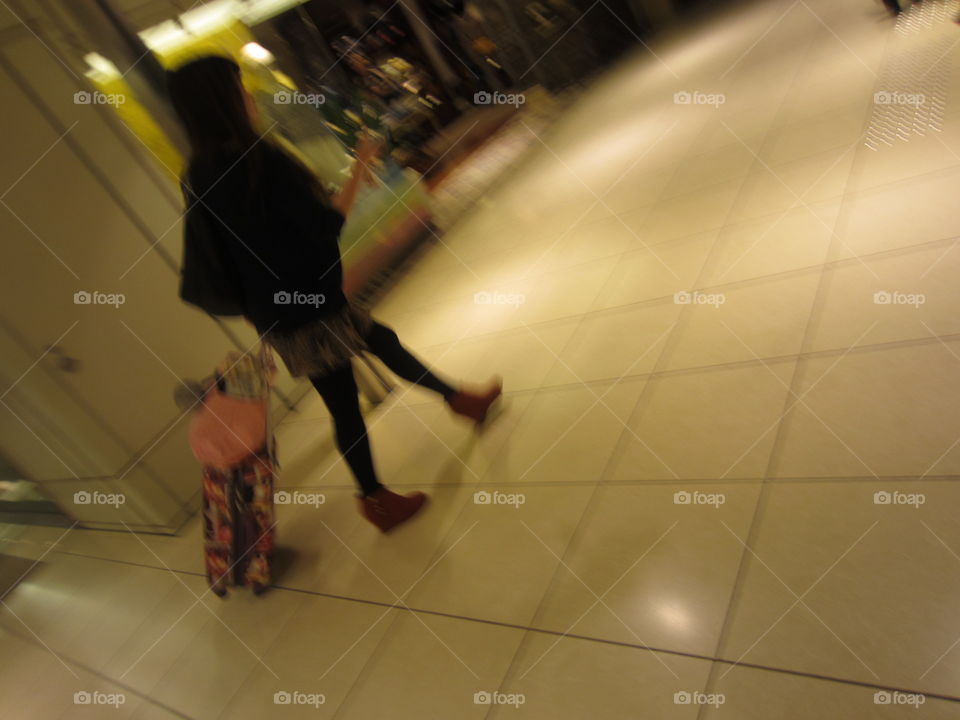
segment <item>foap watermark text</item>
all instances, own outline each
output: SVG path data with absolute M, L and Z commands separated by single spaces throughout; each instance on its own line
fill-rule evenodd
M 272 698 L 275 705 L 290 705 L 311 706 L 317 708 L 326 703 L 325 695 L 320 693 L 309 693 L 298 691 L 277 691 Z
M 906 493 L 898 491 L 878 491 L 874 493 L 873 500 L 874 504 L 879 505 L 906 506 L 917 508 L 926 503 L 926 496 L 921 493 Z
M 325 103 L 325 95 L 317 93 L 305 93 L 297 91 L 289 91 L 283 90 L 275 93 L 273 99 L 275 104 L 282 105 L 307 105 L 317 107 Z
M 126 97 L 122 94 L 110 94 L 97 91 L 90 92 L 88 91 L 79 91 L 74 94 L 74 104 L 81 105 L 109 105 L 118 107 L 126 102 Z
M 74 693 L 73 700 L 75 705 L 99 705 L 110 706 L 117 708 L 126 703 L 126 696 L 122 693 L 107 693 L 96 691 L 79 691 Z
M 679 491 L 674 493 L 673 500 L 674 504 L 679 505 L 706 505 L 718 508 L 726 502 L 725 494 L 719 493 L 706 493 L 695 491 Z
M 284 291 L 279 291 L 274 294 L 274 303 L 277 305 L 307 305 L 317 307 L 325 304 L 325 295 L 316 293 L 305 293 L 297 291 L 292 292 Z
M 519 306 L 525 303 L 526 299 L 525 295 L 517 293 L 507 293 L 496 291 L 482 291 L 474 294 L 474 303 L 478 305 L 502 305 Z
M 511 506 L 517 509 L 526 502 L 526 496 L 522 493 L 505 493 L 498 491 L 479 491 L 474 493 L 473 499 L 475 504 L 480 505 Z
M 897 291 L 879 291 L 874 293 L 873 300 L 874 304 L 881 305 L 904 305 L 911 306 L 918 308 L 926 303 L 926 295 L 919 293 L 908 293 Z
M 674 695 L 674 703 L 677 705 L 709 705 L 718 708 L 725 703 L 725 695 L 720 693 L 710 694 L 699 692 L 678 691 Z
M 699 91 L 679 91 L 674 94 L 674 103 L 678 105 L 705 105 L 719 108 L 722 105 L 726 103 L 726 95 L 719 93 L 707 93 Z
M 726 303 L 726 296 L 721 293 L 705 293 L 697 291 L 681 291 L 674 294 L 674 303 L 680 305 L 705 305 L 718 308 Z
M 505 705 L 511 706 L 518 708 L 526 702 L 526 698 L 524 694 L 520 693 L 507 693 L 497 692 L 479 691 L 474 694 L 474 704 L 479 705 L 496 705 L 500 706 Z
M 898 691 L 893 691 L 881 690 L 874 693 L 874 704 L 879 705 L 894 705 L 911 706 L 916 710 L 927 701 L 925 695 L 918 693 L 906 693 Z
M 86 291 L 82 290 L 74 293 L 73 300 L 74 304 L 79 305 L 105 305 L 117 308 L 121 305 L 125 304 L 126 300 L 125 295 L 121 293 L 106 293 L 98 291 Z
M 922 94 L 891 91 L 879 91 L 874 94 L 874 103 L 878 105 L 903 105 L 917 107 L 926 104 L 926 96 Z
M 278 491 L 274 493 L 274 503 L 277 505 L 305 505 L 317 507 L 325 503 L 326 499 L 324 494 L 320 493 L 309 493 L 298 491 Z
M 492 92 L 481 91 L 474 94 L 474 103 L 477 105 L 510 105 L 518 107 L 526 103 L 526 98 L 524 94 L 520 93 L 514 93 Z
M 117 508 L 121 505 L 125 504 L 126 500 L 125 495 L 121 493 L 105 493 L 97 491 L 78 491 L 74 493 L 74 503 L 78 505 L 108 505 Z

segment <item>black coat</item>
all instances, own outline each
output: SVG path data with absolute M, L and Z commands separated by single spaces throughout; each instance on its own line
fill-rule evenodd
M 189 167 L 183 184 L 186 208 L 184 223 L 184 248 L 180 293 L 183 300 L 215 316 L 245 316 L 263 333 L 268 329 L 290 332 L 312 321 L 335 313 L 347 303 L 342 291 L 342 272 L 338 240 L 345 219 L 314 188 L 303 168 L 281 150 L 263 141 L 258 148 L 241 155 Z

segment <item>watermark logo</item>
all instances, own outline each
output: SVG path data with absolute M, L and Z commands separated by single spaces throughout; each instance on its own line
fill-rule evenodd
M 718 308 L 726 303 L 726 296 L 721 293 L 704 293 L 697 291 L 681 291 L 674 294 L 674 303 L 680 305 L 703 305 L 712 306 Z
M 74 493 L 74 503 L 78 505 L 109 505 L 117 508 L 126 502 L 125 495 L 121 493 L 105 493 L 97 491 L 78 491 Z
M 284 105 L 307 105 L 317 107 L 325 103 L 325 95 L 316 93 L 304 93 L 297 91 L 282 90 L 275 93 L 273 99 L 275 104 Z
M 926 96 L 922 94 L 898 92 L 894 91 L 879 91 L 874 94 L 874 103 L 877 105 L 902 105 L 914 107 L 918 107 L 926 103 Z
M 874 493 L 873 499 L 874 505 L 891 505 L 900 506 L 904 505 L 918 508 L 926 503 L 926 496 L 921 493 L 905 493 L 897 491 L 890 492 L 886 491 L 878 491 Z
M 911 306 L 918 308 L 926 303 L 926 295 L 919 293 L 907 293 L 896 291 L 879 291 L 874 293 L 873 300 L 874 304 L 881 305 L 904 305 Z
M 915 710 L 925 703 L 926 699 L 925 694 L 915 693 L 906 693 L 898 691 L 890 691 L 882 690 L 875 693 L 873 699 L 875 705 L 901 705 L 912 706 Z
M 318 693 L 307 693 L 296 691 L 277 691 L 272 698 L 275 705 L 293 705 L 310 706 L 318 708 L 325 703 L 325 695 Z
M 475 505 L 511 505 L 516 509 L 525 504 L 526 500 L 525 494 L 519 493 L 505 493 L 497 491 L 479 491 L 474 493 L 473 500 Z
M 488 291 L 482 291 L 474 294 L 474 303 L 478 305 L 506 305 L 518 307 L 526 302 L 526 297 L 524 294 L 512 293 L 504 293 L 497 291 L 490 292 Z
M 120 305 L 125 304 L 125 295 L 121 293 L 105 293 L 98 291 L 86 291 L 82 290 L 74 293 L 73 300 L 74 304 L 79 305 L 108 305 L 118 309 Z
M 718 708 L 725 703 L 725 695 L 721 693 L 710 694 L 699 692 L 678 691 L 674 695 L 674 703 L 677 705 L 709 705 Z
M 74 94 L 73 100 L 74 104 L 81 105 L 111 105 L 117 107 L 126 103 L 126 96 L 122 94 L 109 94 L 98 91 L 88 92 L 90 91 L 79 91 Z
M 316 507 L 324 504 L 326 500 L 325 495 L 321 493 L 308 493 L 297 491 L 279 491 L 274 493 L 274 503 L 277 505 L 306 505 Z
M 106 705 L 118 708 L 126 702 L 125 694 L 121 693 L 105 693 L 97 691 L 79 691 L 74 693 L 73 698 L 74 705 Z
M 719 493 L 711 493 L 679 491 L 673 494 L 673 501 L 675 505 L 706 505 L 718 508 L 726 502 L 725 494 Z
M 517 107 L 526 104 L 526 99 L 525 95 L 521 93 L 511 94 L 499 92 L 493 92 L 481 91 L 474 94 L 474 103 L 477 105 L 511 105 Z
M 476 705 L 508 705 L 517 708 L 526 703 L 526 698 L 524 694 L 520 693 L 508 693 L 480 691 L 474 693 L 473 700 Z
M 277 305 L 309 305 L 317 308 L 325 303 L 325 294 L 314 294 L 298 292 L 279 291 L 274 294 L 274 303 Z
M 674 104 L 679 105 L 703 105 L 717 107 L 717 108 L 726 103 L 726 95 L 718 93 L 707 93 L 699 91 L 680 91 L 674 94 Z

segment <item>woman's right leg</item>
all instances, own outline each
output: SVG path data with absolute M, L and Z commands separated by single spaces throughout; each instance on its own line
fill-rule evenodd
M 364 497 L 371 495 L 382 487 L 377 478 L 374 467 L 370 445 L 359 403 L 358 390 L 353 372 L 352 366 L 348 365 L 325 375 L 312 376 L 310 380 L 324 401 L 333 419 L 337 446 L 351 470 Z

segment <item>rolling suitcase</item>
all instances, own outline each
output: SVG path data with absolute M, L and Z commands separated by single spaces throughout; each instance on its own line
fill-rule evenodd
M 270 565 L 274 547 L 274 478 L 276 467 L 275 443 L 269 424 L 270 380 L 275 369 L 270 353 L 263 345 L 257 355 L 230 354 L 221 364 L 205 389 L 203 400 L 192 421 L 189 434 L 191 448 L 203 467 L 202 502 L 206 574 L 212 591 L 223 598 L 231 585 L 249 586 L 257 595 L 270 585 Z

